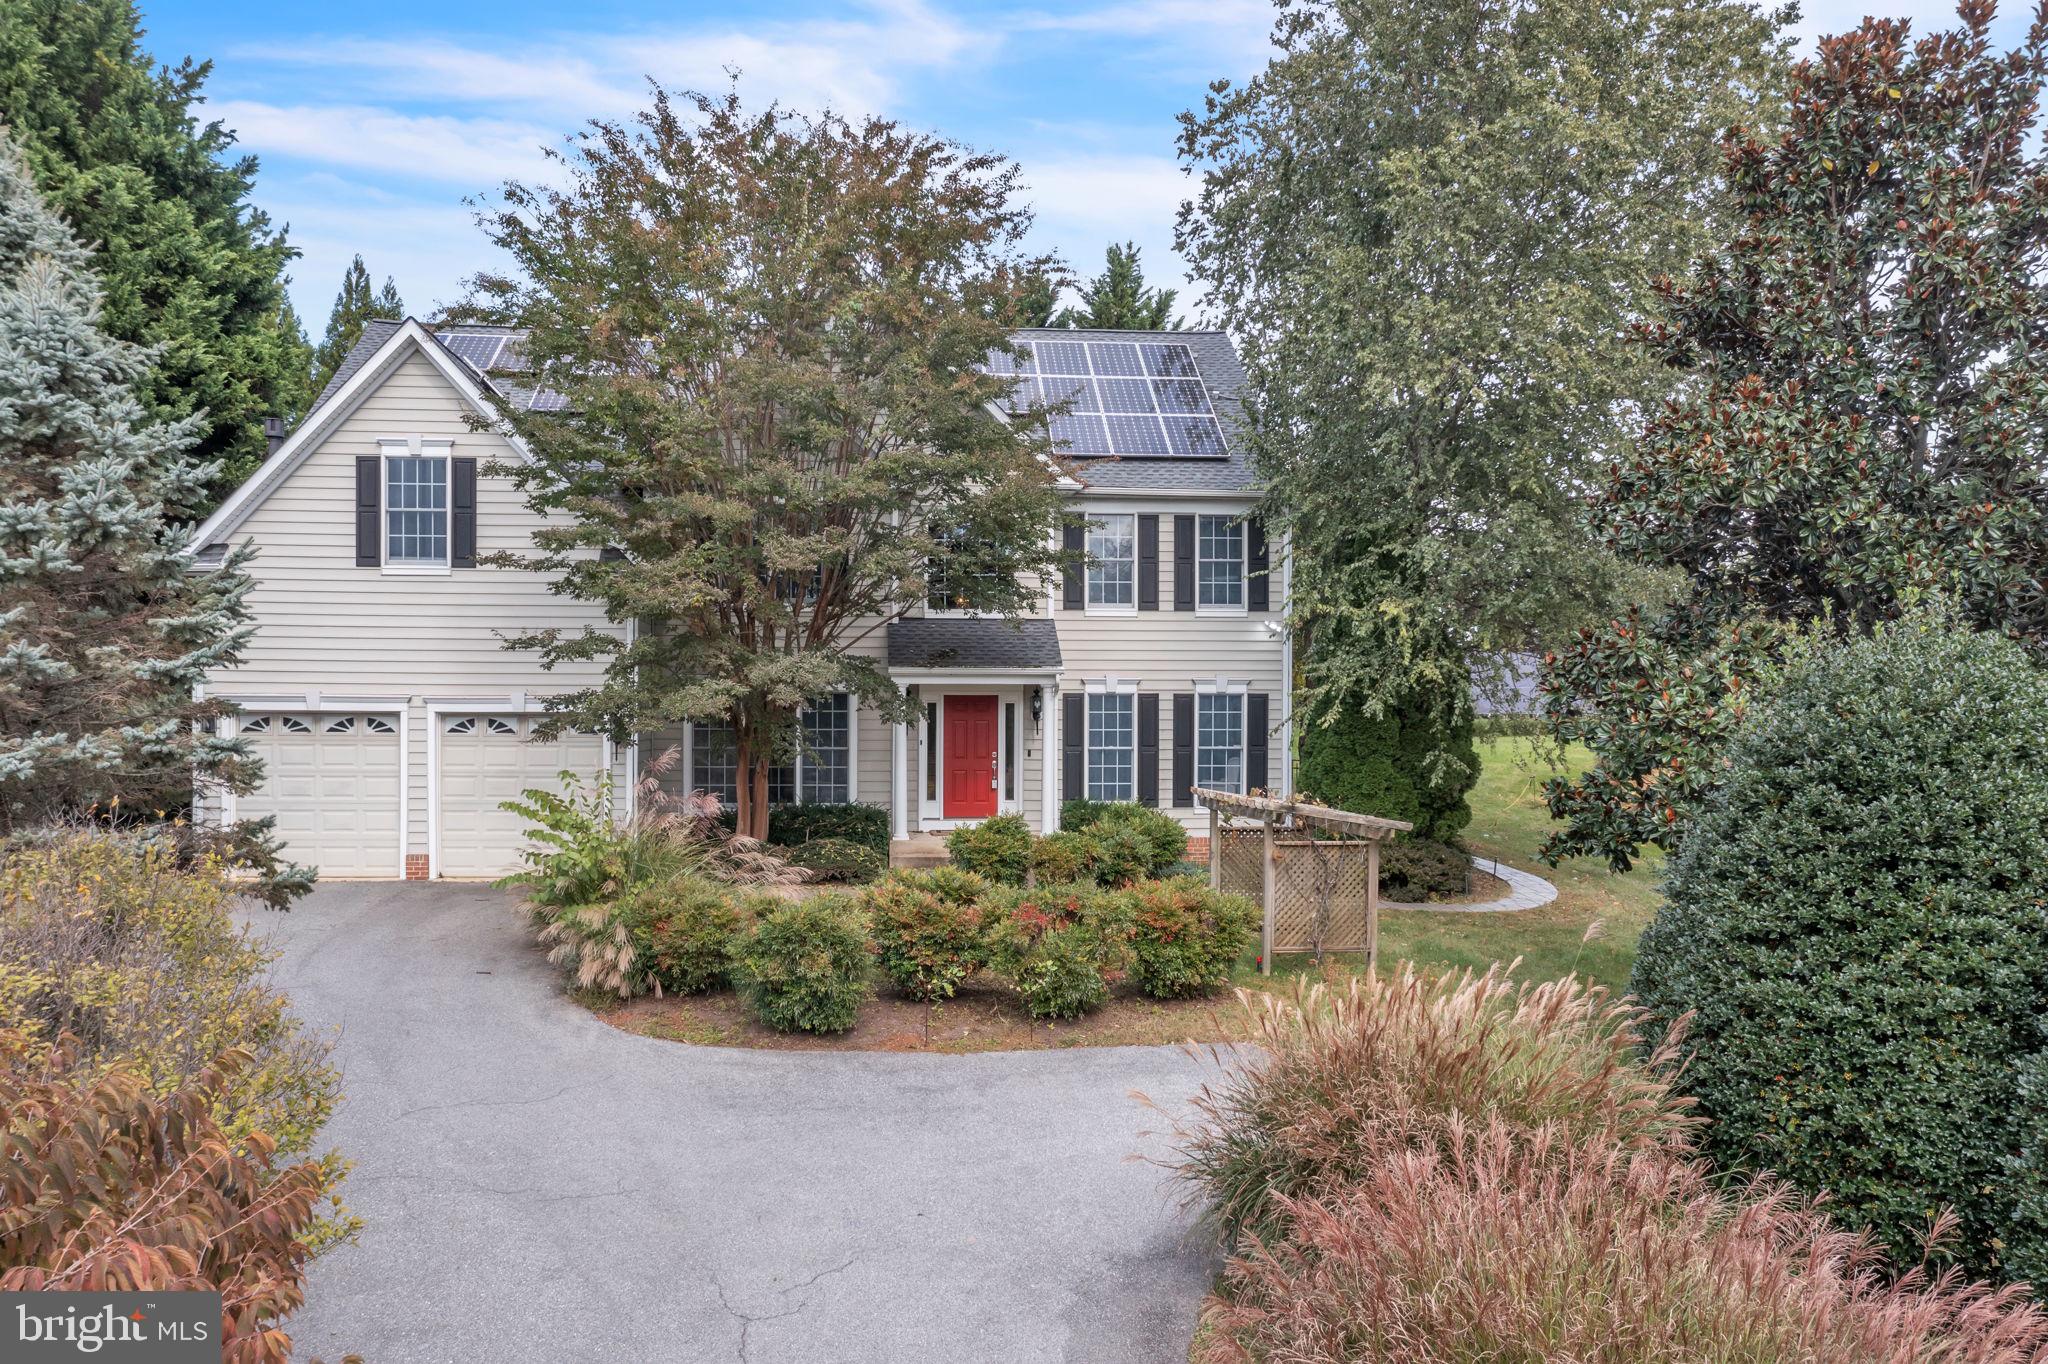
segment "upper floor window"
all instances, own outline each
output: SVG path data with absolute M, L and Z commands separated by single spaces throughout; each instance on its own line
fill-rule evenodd
M 386 541 L 385 564 L 400 567 L 447 567 L 449 563 L 449 461 L 446 456 L 405 454 L 386 457 Z
M 1135 608 L 1136 555 L 1135 544 L 1135 514 L 1104 514 L 1093 517 L 1089 526 L 1086 548 L 1089 556 L 1086 603 L 1091 608 Z
M 1197 520 L 1197 607 L 1234 611 L 1245 607 L 1245 527 L 1242 521 L 1230 515 L 1202 515 Z

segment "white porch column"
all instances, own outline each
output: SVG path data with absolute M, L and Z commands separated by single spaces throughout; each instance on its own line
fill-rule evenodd
M 891 724 L 891 805 L 892 837 L 897 840 L 907 839 L 909 831 L 907 749 L 907 726 L 900 722 Z
M 1041 782 L 1041 834 L 1048 834 L 1058 830 L 1059 804 L 1058 781 L 1061 743 L 1060 720 L 1062 708 L 1057 690 L 1047 685 L 1044 690 L 1041 742 L 1042 775 Z

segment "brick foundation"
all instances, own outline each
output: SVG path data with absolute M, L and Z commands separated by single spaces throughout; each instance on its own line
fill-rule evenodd
M 1189 836 L 1185 858 L 1188 862 L 1206 864 L 1209 858 L 1210 850 L 1209 837 L 1204 836 Z
M 429 857 L 425 854 L 409 854 L 405 857 L 405 879 L 409 881 L 418 880 L 423 881 L 429 878 Z

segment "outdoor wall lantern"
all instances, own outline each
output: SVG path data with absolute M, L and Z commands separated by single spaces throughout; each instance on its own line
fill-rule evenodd
M 1035 728 L 1042 719 L 1044 701 L 1043 686 L 1034 686 L 1031 691 L 1029 701 L 1029 712 Z

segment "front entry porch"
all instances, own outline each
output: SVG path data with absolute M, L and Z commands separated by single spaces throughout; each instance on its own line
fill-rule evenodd
M 915 719 L 892 730 L 892 836 L 902 846 L 915 834 L 939 834 L 1001 814 L 1021 814 L 1036 831 L 1057 826 L 1058 693 L 1061 664 L 1052 622 L 927 618 L 891 624 L 889 635 L 890 672 L 916 699 Z M 903 857 L 926 857 L 924 851 L 904 846 Z

